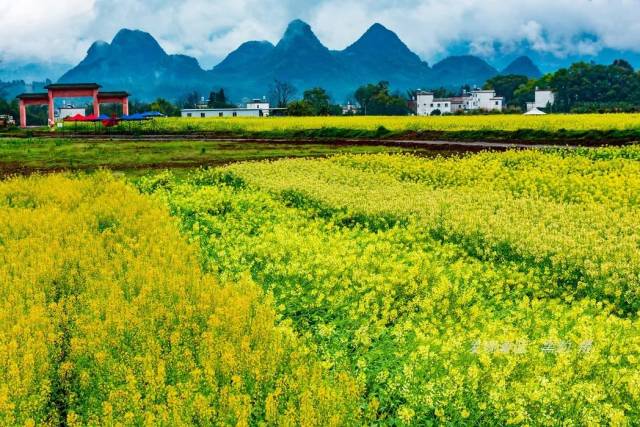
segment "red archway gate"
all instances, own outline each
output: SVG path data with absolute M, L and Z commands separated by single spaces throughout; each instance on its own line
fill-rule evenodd
M 91 97 L 93 100 L 93 109 L 96 116 L 100 116 L 100 103 L 121 103 L 124 116 L 128 114 L 128 100 L 129 94 L 123 91 L 117 92 L 99 92 L 101 86 L 95 83 L 74 83 L 70 84 L 62 83 L 46 85 L 47 93 L 23 94 L 18 96 L 20 113 L 20 125 L 23 129 L 27 126 L 26 117 L 26 107 L 30 105 L 48 105 L 48 114 L 50 123 L 54 123 L 54 102 L 56 98 L 68 98 Z

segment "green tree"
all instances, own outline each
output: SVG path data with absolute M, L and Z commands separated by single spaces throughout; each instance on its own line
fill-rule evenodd
M 360 87 L 355 91 L 354 96 L 356 100 L 360 106 L 363 114 L 368 116 L 370 107 L 376 94 L 382 89 L 381 85 L 385 84 L 387 82 L 382 82 L 377 85 L 372 84 L 368 84 Z
M 391 95 L 388 82 L 383 81 L 376 84 L 369 84 L 359 87 L 353 95 L 361 107 L 361 113 L 365 115 L 407 115 L 409 112 L 408 100 L 397 93 Z
M 640 105 L 640 75 L 636 73 L 628 62 L 623 60 L 618 60 L 610 65 L 603 65 L 581 62 L 572 65 L 568 68 L 560 70 L 546 78 L 549 86 L 557 93 L 556 106 L 559 110 L 568 112 L 577 107 L 583 108 L 591 104 L 598 104 L 603 105 L 625 103 L 631 105 Z
M 212 91 L 209 96 L 208 103 L 208 108 L 232 108 L 236 106 L 229 102 L 223 89 L 222 88 L 218 91 Z
M 614 61 L 612 65 L 616 67 L 618 67 L 628 70 L 626 71 L 634 72 L 634 70 L 630 63 L 627 61 L 623 59 L 618 59 Z
M 529 77 L 518 75 L 498 75 L 488 80 L 484 85 L 484 89 L 491 89 L 496 91 L 497 96 L 501 96 L 505 98 L 505 105 L 522 107 L 522 101 L 516 98 L 515 94 L 518 89 L 522 87 L 526 87 L 529 82 Z
M 193 91 L 183 96 L 183 97 L 180 102 L 179 100 L 179 105 L 183 108 L 196 108 L 196 107 L 201 101 L 201 99 L 197 91 Z
M 151 105 L 149 103 L 137 100 L 131 100 L 129 104 L 129 110 L 130 114 L 142 113 L 147 112 L 152 110 Z
M 168 100 L 161 98 L 157 98 L 148 108 L 153 111 L 157 111 L 167 116 L 175 117 L 179 117 L 181 113 L 180 108 L 179 108 Z
M 293 101 L 288 104 L 287 109 L 287 114 L 290 116 L 314 116 L 314 111 L 312 105 L 308 101 L 304 100 L 299 100 L 297 101 Z
M 310 106 L 313 115 L 330 115 L 330 98 L 328 94 L 324 88 L 316 87 L 305 91 L 303 95 L 303 100 Z

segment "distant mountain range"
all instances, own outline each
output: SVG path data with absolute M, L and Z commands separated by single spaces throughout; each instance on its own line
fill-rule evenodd
M 120 30 L 110 44 L 102 41 L 94 42 L 83 61 L 67 72 L 58 81 L 62 83 L 79 82 L 96 82 L 102 85 L 104 89 L 127 90 L 137 98 L 149 100 L 161 96 L 172 98 L 180 96 L 191 90 L 204 90 L 212 87 L 209 73 L 203 70 L 194 58 L 182 55 L 168 55 L 151 35 L 142 31 Z
M 123 29 L 115 37 L 111 43 L 97 42 L 92 45 L 83 61 L 60 78 L 60 82 L 97 81 L 108 89 L 125 89 L 141 99 L 152 99 L 160 95 L 174 99 L 194 90 L 205 95 L 211 90 L 222 87 L 232 99 L 239 100 L 244 97 L 265 96 L 274 80 L 286 81 L 296 87 L 299 93 L 308 88 L 319 86 L 328 90 L 336 101 L 344 101 L 362 84 L 387 80 L 395 90 L 441 87 L 458 88 L 465 84 L 480 85 L 500 72 L 480 58 L 467 55 L 447 58 L 431 67 L 405 45 L 396 34 L 379 24 L 374 24 L 362 37 L 342 51 L 333 51 L 324 46 L 305 22 L 296 20 L 289 24 L 281 40 L 275 45 L 265 41 L 251 41 L 243 44 L 211 70 L 203 70 L 195 59 L 180 55 L 168 55 L 149 33 Z M 540 72 L 531 62 L 529 67 L 519 67 L 531 76 L 540 76 Z
M 640 53 L 632 51 L 607 48 L 602 49 L 592 54 L 579 54 L 542 52 L 538 50 L 527 41 L 523 41 L 519 43 L 504 46 L 497 42 L 487 49 L 487 55 L 477 55 L 492 64 L 499 69 L 504 69 L 519 57 L 528 57 L 544 73 L 554 72 L 559 69 L 568 67 L 574 63 L 582 61 L 603 64 L 610 64 L 617 59 L 625 59 L 636 68 L 640 67 Z M 442 57 L 467 54 L 475 51 L 470 41 L 463 41 L 448 45 Z M 575 45 L 586 44 L 598 44 L 598 38 L 591 34 L 583 34 L 575 38 Z
M 410 50 L 396 34 L 380 24 L 374 24 L 354 43 L 341 51 L 331 51 L 319 41 L 309 25 L 297 19 L 289 24 L 282 38 L 275 46 L 268 41 L 250 41 L 243 44 L 211 70 L 203 70 L 195 58 L 182 55 L 168 55 L 151 35 L 142 31 L 122 29 L 111 42 L 97 41 L 92 45 L 83 61 L 63 74 L 58 82 L 98 82 L 107 90 L 128 90 L 136 99 L 151 100 L 160 96 L 175 100 L 194 90 L 204 95 L 215 89 L 223 88 L 233 101 L 266 95 L 274 79 L 294 84 L 300 96 L 305 89 L 318 86 L 326 88 L 338 103 L 349 98 L 358 86 L 383 80 L 389 81 L 393 89 L 402 91 L 419 88 L 424 89 L 442 87 L 457 89 L 466 84 L 480 86 L 488 79 L 499 74 L 519 74 L 537 78 L 543 74 L 532 58 L 536 52 L 524 49 L 529 55 L 511 55 L 492 61 L 502 66 L 496 68 L 480 57 L 465 54 L 463 44 L 456 46 L 451 51 L 462 54 L 447 57 L 431 66 Z M 0 69 L 0 81 L 3 74 Z

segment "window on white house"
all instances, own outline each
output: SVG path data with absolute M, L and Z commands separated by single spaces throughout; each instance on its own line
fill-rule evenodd
M 205 113 L 201 113 L 201 118 L 205 118 Z
M 237 117 L 237 112 L 233 112 L 233 117 Z
M 187 113 L 187 117 L 192 117 L 192 113 Z
M 224 113 L 223 112 L 219 112 L 219 117 L 223 117 Z

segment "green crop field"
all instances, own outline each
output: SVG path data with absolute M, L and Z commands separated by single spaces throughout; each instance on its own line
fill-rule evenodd
M 103 168 L 125 172 L 130 175 L 141 175 L 152 169 L 167 169 L 187 171 L 195 167 L 214 166 L 232 162 L 290 157 L 312 157 L 332 155 L 338 153 L 388 153 L 419 152 L 425 155 L 434 155 L 426 150 L 377 145 L 337 145 L 325 143 L 282 143 L 215 141 L 181 140 L 158 141 L 140 140 L 123 141 L 43 138 L 9 138 L 0 140 L 0 174 L 5 176 L 17 173 L 26 173 L 71 170 L 91 171 Z

